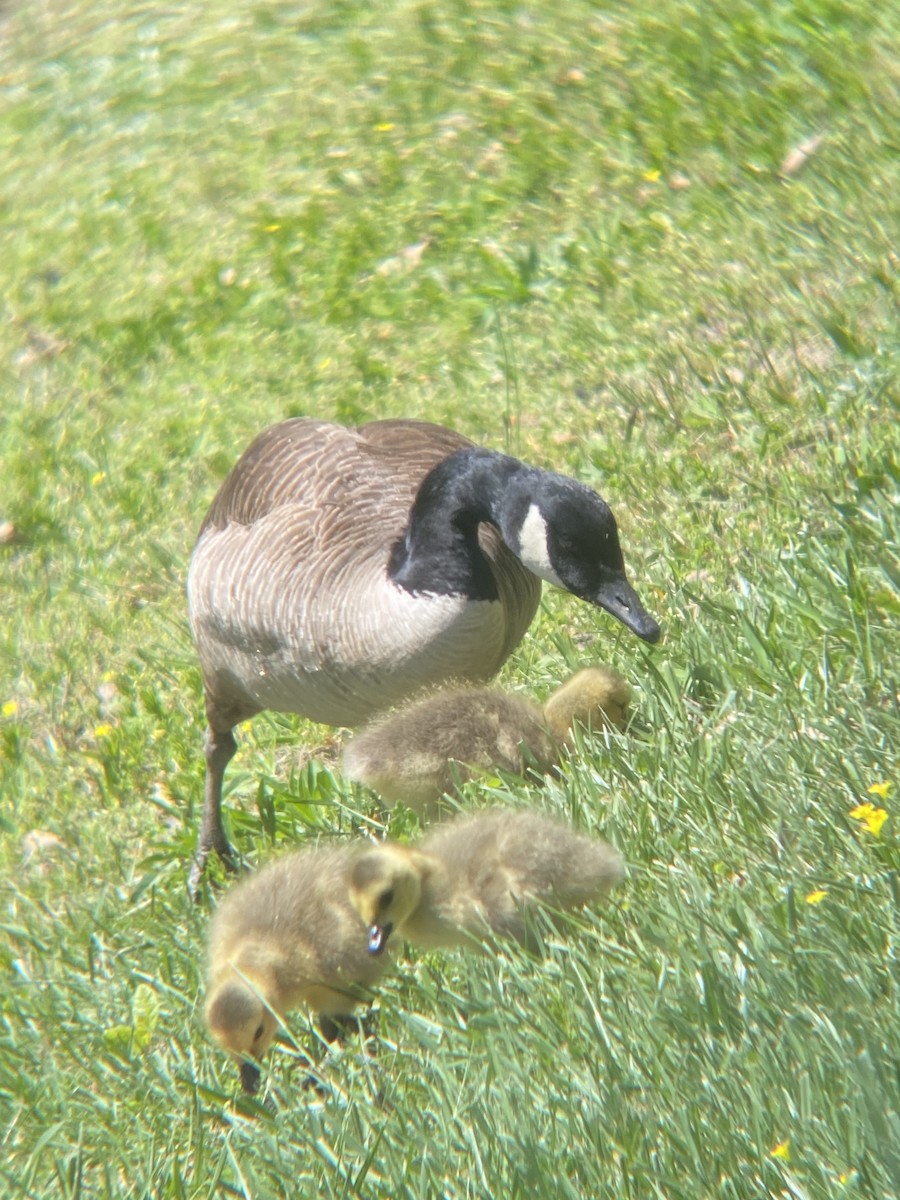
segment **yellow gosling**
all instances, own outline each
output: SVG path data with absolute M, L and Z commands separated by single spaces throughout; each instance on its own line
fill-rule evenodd
M 400 802 L 426 816 L 434 816 L 440 797 L 481 770 L 500 769 L 520 776 L 530 767 L 544 775 L 558 764 L 563 748 L 571 744 L 574 723 L 595 728 L 607 723 L 624 730 L 632 695 L 630 685 L 617 671 L 599 664 L 580 670 L 551 696 L 542 709 L 524 698 L 488 689 L 449 689 L 420 700 L 361 732 L 349 742 L 344 752 L 344 770 L 348 777 L 377 791 L 388 806 Z
M 578 834 L 565 824 L 536 813 L 500 809 L 457 819 L 439 827 L 417 848 L 388 844 L 371 848 L 355 861 L 350 875 L 349 900 L 369 932 L 369 954 L 379 956 L 393 933 L 426 948 L 471 944 L 495 934 L 527 944 L 529 912 L 536 907 L 570 911 L 603 899 L 624 874 L 621 856 L 604 841 Z
M 212 920 L 208 937 L 208 989 L 205 1016 L 212 1037 L 238 1061 L 243 1089 L 252 1094 L 259 1087 L 260 1064 L 287 1012 L 303 1003 L 319 1016 L 326 1037 L 333 1038 L 337 1031 L 335 1023 L 349 1016 L 389 965 L 366 953 L 366 927 L 348 899 L 349 880 L 361 848 L 353 847 L 307 849 L 282 857 L 239 883 L 226 894 Z

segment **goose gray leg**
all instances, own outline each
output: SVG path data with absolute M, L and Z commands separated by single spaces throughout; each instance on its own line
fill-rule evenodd
M 215 851 L 228 870 L 233 871 L 238 867 L 234 851 L 227 839 L 223 827 L 221 811 L 223 779 L 226 767 L 236 752 L 237 746 L 232 729 L 216 730 L 211 726 L 207 730 L 205 745 L 206 773 L 204 806 L 198 846 L 190 872 L 188 884 L 191 896 L 196 900 L 207 860 L 211 852 Z

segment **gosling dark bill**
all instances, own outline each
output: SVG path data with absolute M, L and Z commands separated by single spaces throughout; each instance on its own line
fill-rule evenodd
M 393 929 L 393 924 L 388 923 L 384 925 L 372 925 L 369 930 L 368 947 L 369 954 L 375 956 L 379 955 L 385 950 L 388 939 Z
M 242 1089 L 248 1095 L 255 1095 L 259 1089 L 261 1077 L 261 1070 L 258 1064 L 249 1060 L 245 1060 L 240 1064 L 239 1071 Z

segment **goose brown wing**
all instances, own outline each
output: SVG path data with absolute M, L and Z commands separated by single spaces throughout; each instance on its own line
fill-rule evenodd
M 456 451 L 474 445 L 469 439 L 453 430 L 430 422 L 408 419 L 384 419 L 358 427 L 356 432 L 374 457 L 384 453 L 394 465 L 394 469 L 402 469 L 421 477 L 440 461 Z
M 472 444 L 468 439 L 444 427 L 425 422 L 406 420 L 385 420 L 350 429 L 311 418 L 293 418 L 270 427 L 256 438 L 227 477 L 207 513 L 199 534 L 231 524 L 251 525 L 275 509 L 288 505 L 319 511 L 346 501 L 348 493 L 370 494 L 382 510 L 389 507 L 405 515 L 423 478 L 434 465 L 457 450 Z

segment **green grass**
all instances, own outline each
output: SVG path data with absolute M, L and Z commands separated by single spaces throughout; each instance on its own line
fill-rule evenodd
M 28 1197 L 627 1197 L 631 1200 L 894 1199 L 900 1192 L 900 937 L 897 366 L 898 17 L 876 0 L 570 5 L 467 2 L 152 5 L 34 1 L 4 9 L 0 78 L 0 347 L 2 452 L 0 714 L 0 1175 L 5 1195 Z M 545 963 L 505 948 L 497 956 L 409 955 L 380 989 L 376 1056 L 351 1047 L 327 1064 L 330 1092 L 311 1096 L 287 1046 L 271 1057 L 266 1105 L 236 1097 L 236 1071 L 208 1042 L 201 1019 L 204 922 L 184 892 L 202 796 L 202 700 L 183 599 L 192 538 L 218 483 L 251 436 L 271 421 L 301 412 L 347 421 L 393 415 L 425 416 L 597 486 L 618 512 L 631 576 L 666 636 L 650 651 L 598 613 L 552 592 L 501 682 L 541 697 L 575 664 L 595 658 L 618 665 L 636 685 L 642 732 L 586 743 L 561 782 L 544 790 L 471 784 L 467 802 L 542 806 L 614 841 L 630 865 L 614 903 L 550 943 Z M 243 852 L 261 862 L 274 846 L 379 824 L 374 798 L 349 790 L 318 748 L 330 732 L 270 713 L 245 728 L 229 778 L 229 821 Z M 825 137 L 800 171 L 779 173 L 789 151 L 820 133 Z M 867 801 L 889 813 L 877 836 L 850 812 Z M 298 1012 L 291 1035 L 307 1047 L 313 1030 Z

